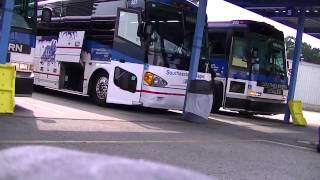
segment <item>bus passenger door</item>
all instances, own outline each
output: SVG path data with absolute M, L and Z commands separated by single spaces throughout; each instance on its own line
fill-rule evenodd
M 246 108 L 246 102 L 248 87 L 248 82 L 250 78 L 249 73 L 248 62 L 246 53 L 247 47 L 247 42 L 242 38 L 233 38 L 232 41 L 231 52 L 230 56 L 228 76 L 226 85 L 226 89 L 224 103 L 224 107 L 227 108 L 233 109 L 237 109 L 241 110 Z
M 125 104 L 129 105 L 140 104 L 141 87 L 143 80 L 143 71 L 144 67 L 145 51 L 139 37 L 137 35 L 139 24 L 141 21 L 141 13 L 137 11 L 132 10 L 118 9 L 117 16 L 117 20 L 112 53 L 111 70 L 109 73 L 109 81 L 107 98 L 107 102 L 110 103 Z

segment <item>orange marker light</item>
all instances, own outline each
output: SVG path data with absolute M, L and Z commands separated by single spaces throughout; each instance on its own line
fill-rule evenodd
M 144 82 L 148 84 L 150 87 L 152 85 L 154 77 L 154 74 L 150 73 L 151 72 L 146 72 L 144 75 Z

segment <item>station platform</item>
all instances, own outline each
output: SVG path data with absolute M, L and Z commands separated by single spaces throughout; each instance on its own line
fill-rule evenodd
M 316 151 L 317 135 L 317 128 L 320 124 L 319 113 L 305 112 L 305 116 L 308 121 L 308 127 L 300 127 L 282 123 L 283 115 L 273 116 L 261 116 L 245 117 L 233 112 L 224 111 L 210 116 L 208 124 L 196 124 L 182 121 L 180 112 L 174 111 L 167 111 L 115 105 L 110 105 L 106 107 L 100 107 L 93 105 L 86 97 L 72 96 L 47 90 L 34 93 L 32 97 L 22 97 L 16 98 L 16 107 L 14 115 L 0 115 L 0 151 L 13 147 L 29 145 L 41 145 L 59 147 L 76 150 L 136 159 L 141 159 L 168 164 L 192 170 L 220 179 L 318 179 L 320 156 Z

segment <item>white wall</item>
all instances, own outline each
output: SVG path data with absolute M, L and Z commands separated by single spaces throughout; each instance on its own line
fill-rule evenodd
M 308 109 L 316 110 L 320 110 L 320 65 L 313 64 L 304 62 L 300 62 L 297 80 L 295 95 L 295 99 L 297 100 L 301 100 L 304 104 L 304 106 Z

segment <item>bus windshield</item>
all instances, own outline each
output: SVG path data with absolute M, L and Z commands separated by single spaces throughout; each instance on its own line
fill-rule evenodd
M 193 37 L 195 28 L 196 18 L 196 14 L 187 14 L 177 9 L 166 6 L 159 6 L 155 4 L 151 4 L 148 8 L 148 18 L 147 23 L 151 24 L 152 28 L 152 32 L 148 38 L 147 36 L 148 63 L 152 65 L 167 67 L 180 70 L 188 70 L 190 61 L 192 46 Z
M 285 61 L 284 48 L 283 44 L 282 44 L 278 42 L 274 39 L 258 35 L 255 35 L 251 42 L 251 56 L 252 72 L 258 72 L 264 74 L 274 74 L 281 75 L 285 74 Z
M 13 10 L 12 27 L 20 29 L 29 30 L 34 30 L 35 26 L 35 4 L 34 0 L 15 0 L 14 8 Z

